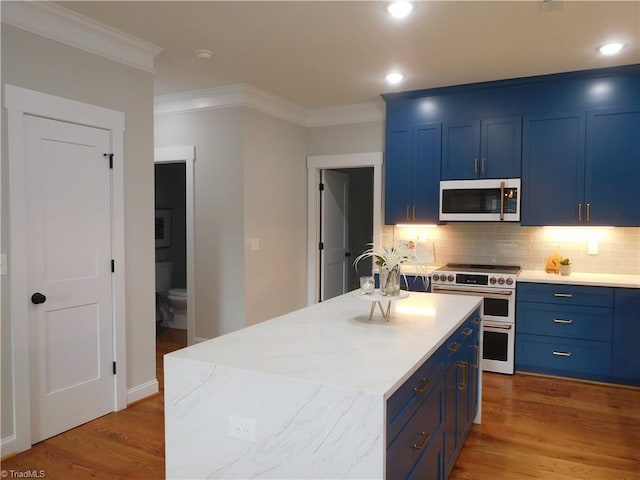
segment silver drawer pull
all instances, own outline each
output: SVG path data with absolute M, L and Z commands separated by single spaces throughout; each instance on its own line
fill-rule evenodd
M 563 324 L 572 324 L 573 322 L 573 320 L 571 319 L 567 319 L 569 320 L 554 318 L 554 323 Z
M 571 352 L 562 352 L 555 351 L 551 352 L 556 356 L 569 357 L 571 356 Z
M 573 296 L 573 294 L 561 293 L 554 293 L 554 297 L 567 298 L 572 298 Z
M 422 437 L 421 441 L 419 442 L 414 443 L 412 446 L 413 449 L 422 450 L 426 445 L 427 444 L 430 437 L 430 434 L 429 434 L 425 432 L 419 432 Z

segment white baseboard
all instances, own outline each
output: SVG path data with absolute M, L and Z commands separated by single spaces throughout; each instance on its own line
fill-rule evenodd
M 210 340 L 209 338 L 199 337 L 194 337 L 194 343 L 200 343 L 205 341 Z
M 11 435 L 0 439 L 0 458 L 4 458 L 9 455 L 16 453 L 17 449 L 16 448 L 16 440 L 15 433 Z
M 127 390 L 127 404 L 129 405 L 133 403 L 155 394 L 159 392 L 159 382 L 155 379 L 140 385 L 134 387 Z

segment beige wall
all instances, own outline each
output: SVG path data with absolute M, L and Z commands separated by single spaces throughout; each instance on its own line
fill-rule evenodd
M 377 152 L 384 152 L 384 140 L 385 136 L 384 131 L 385 125 L 383 121 L 357 124 L 317 127 L 307 128 L 307 155 L 325 155 Z
M 303 128 L 245 107 L 234 107 L 213 110 L 157 116 L 155 122 L 156 147 L 196 145 L 195 176 L 195 249 L 196 277 L 195 338 L 212 338 L 304 306 L 306 287 L 306 192 L 305 132 Z M 249 238 L 259 239 L 258 251 L 251 251 Z
M 241 107 L 159 116 L 155 118 L 155 135 L 156 147 L 195 145 L 196 150 L 194 163 L 195 189 L 195 273 L 196 295 L 195 316 L 196 322 L 194 336 L 198 338 L 211 338 L 241 328 L 244 324 L 244 258 L 243 213 L 244 207 L 243 190 L 243 138 L 245 127 L 245 109 Z
M 247 136 L 245 146 L 245 170 L 244 174 L 245 198 L 245 240 L 258 239 L 260 248 L 254 252 L 245 241 L 245 294 L 246 324 L 253 324 L 303 307 L 306 303 L 306 239 L 307 235 L 306 174 L 306 149 L 304 128 L 253 110 L 247 109 Z
M 129 389 L 155 380 L 155 315 L 154 308 L 153 161 L 153 75 L 2 24 L 2 85 L 9 84 L 125 112 L 124 152 L 125 156 L 125 220 L 127 381 Z M 5 419 L 10 419 L 12 390 L 5 369 L 10 366 L 2 362 L 2 438 L 11 435 L 13 427 Z M 3 294 L 2 337 L 3 360 L 10 350 L 7 332 L 10 320 L 6 314 L 7 302 Z M 9 205 L 2 201 L 2 216 L 5 221 Z M 7 160 L 3 146 L 2 168 L 5 177 Z M 6 129 L 2 129 L 3 145 L 6 143 Z M 10 275 L 2 281 L 11 280 Z M 3 223 L 3 232 L 8 227 Z

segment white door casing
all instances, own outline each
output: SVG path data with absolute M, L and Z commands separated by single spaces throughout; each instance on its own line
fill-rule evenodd
M 111 199 L 109 157 L 103 154 L 110 152 L 109 131 L 26 115 L 25 120 L 25 156 L 27 211 L 28 285 L 29 291 L 46 296 L 45 302 L 29 305 L 31 404 L 31 442 L 35 443 L 103 415 L 113 410 L 114 381 L 113 329 L 111 279 Z
M 115 386 L 110 400 L 111 410 L 118 410 L 127 406 L 126 358 L 125 262 L 124 247 L 124 165 L 123 148 L 124 114 L 113 110 L 5 84 L 4 106 L 7 111 L 7 144 L 9 171 L 9 246 L 10 306 L 13 403 L 13 435 L 2 439 L 2 455 L 25 450 L 31 447 L 31 416 L 32 396 L 30 378 L 31 365 L 29 349 L 30 344 L 29 317 L 32 305 L 28 266 L 29 252 L 27 203 L 28 179 L 26 166 L 25 133 L 29 115 L 102 129 L 108 132 L 109 142 L 107 153 L 113 153 L 113 168 L 110 172 L 110 191 L 111 257 L 115 263 L 115 271 L 110 277 L 112 297 L 111 316 L 113 335 L 111 346 L 114 358 L 118 366 L 117 375 L 111 376 Z
M 334 155 L 307 156 L 307 189 L 308 197 L 307 202 L 308 210 L 307 261 L 307 304 L 311 305 L 319 301 L 318 269 L 320 268 L 320 258 L 318 244 L 320 240 L 319 224 L 319 202 L 318 187 L 321 177 L 321 171 L 325 169 L 355 168 L 372 167 L 374 171 L 373 186 L 373 236 L 375 244 L 380 243 L 382 210 L 382 175 L 383 155 L 382 152 Z
M 321 241 L 323 248 L 320 253 L 321 257 L 321 289 L 320 296 L 321 300 L 327 300 L 347 292 L 348 271 L 349 263 L 347 256 L 348 246 L 348 212 L 349 178 L 347 174 L 331 170 L 322 170 L 321 209 Z

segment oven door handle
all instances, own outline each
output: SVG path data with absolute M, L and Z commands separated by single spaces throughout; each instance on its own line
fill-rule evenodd
M 466 293 L 474 295 L 490 295 L 511 296 L 513 292 L 510 290 L 494 290 L 490 291 L 484 290 L 477 290 L 458 288 L 442 287 L 435 285 L 431 288 L 433 292 L 441 292 L 445 293 L 449 292 L 458 293 Z
M 486 330 L 492 328 L 503 330 L 511 330 L 512 326 L 513 325 L 507 324 L 499 324 L 487 323 L 485 320 L 484 325 L 484 329 Z

